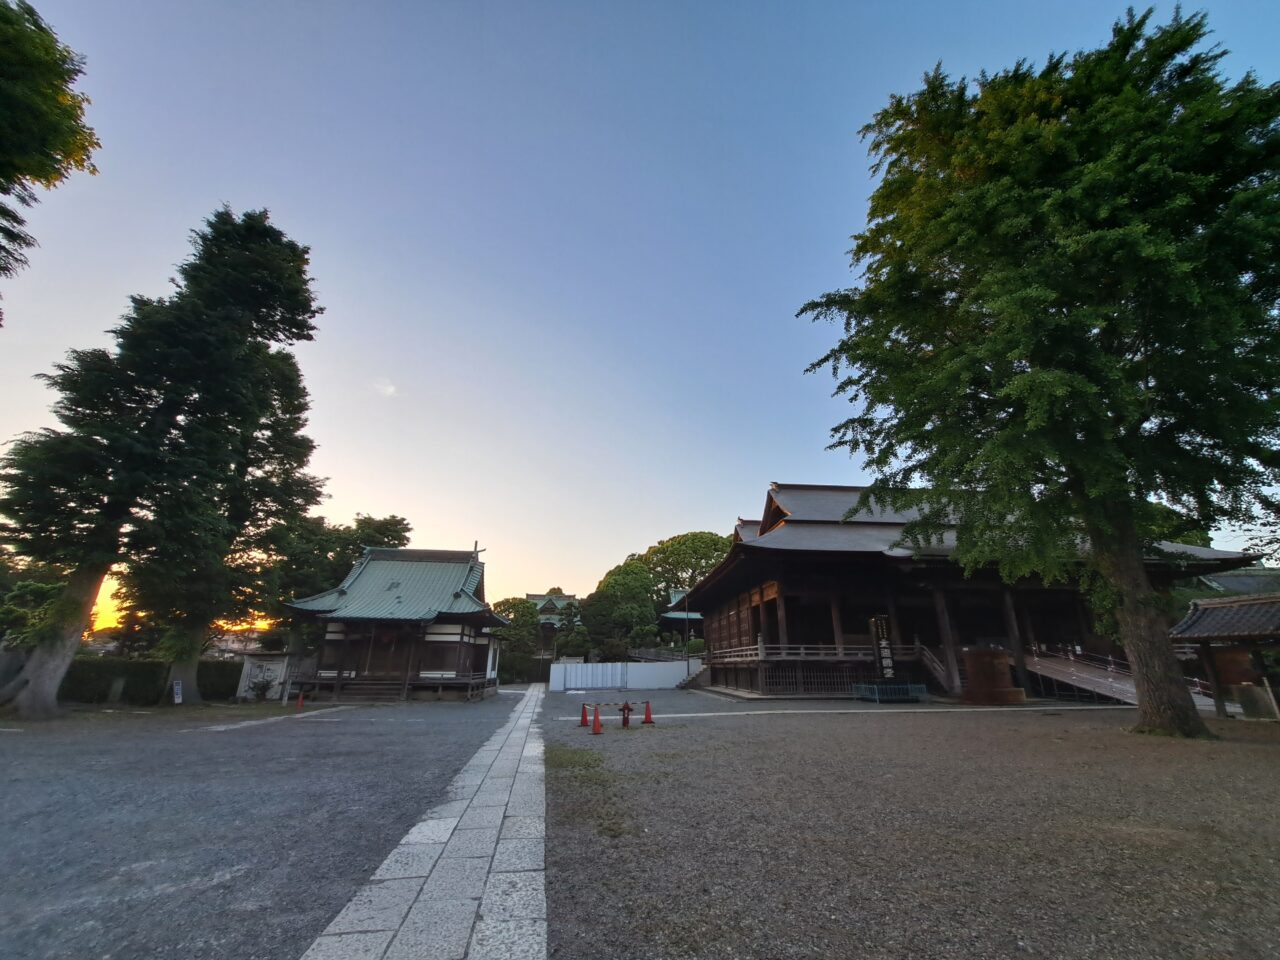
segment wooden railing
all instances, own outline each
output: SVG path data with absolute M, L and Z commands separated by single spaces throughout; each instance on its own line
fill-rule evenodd
M 822 661 L 854 660 L 869 661 L 875 658 L 875 649 L 870 643 L 846 644 L 841 647 L 830 644 L 757 644 L 706 650 L 703 655 L 706 663 L 713 664 L 767 660 L 789 660 Z M 893 647 L 893 657 L 898 660 L 918 660 L 922 647 L 912 644 L 900 644 Z

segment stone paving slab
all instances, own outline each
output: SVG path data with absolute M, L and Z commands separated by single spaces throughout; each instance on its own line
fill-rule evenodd
M 341 933 L 394 930 L 398 929 L 410 907 L 417 898 L 423 885 L 421 878 L 387 880 L 371 883 L 360 889 L 352 900 L 331 923 L 325 933 Z
M 499 827 L 486 827 L 474 829 L 456 829 L 441 857 L 452 858 L 486 858 L 492 855 L 498 841 Z
M 440 843 L 401 843 L 384 861 L 372 878 L 376 880 L 411 877 L 427 878 L 445 846 Z
M 465 955 L 477 913 L 477 902 L 472 899 L 456 900 L 420 901 L 413 907 L 386 954 L 386 960 L 461 960 Z
M 540 839 L 545 837 L 545 817 L 523 816 L 508 816 L 503 820 L 501 830 L 500 839 L 504 840 L 517 839 Z
M 513 719 L 497 731 L 452 780 L 442 798 L 407 835 L 305 955 L 308 960 L 546 960 L 547 936 L 544 866 L 545 809 L 544 742 L 535 718 L 542 707 L 543 685 L 533 685 L 515 709 Z
M 423 888 L 421 899 L 435 899 L 478 898 L 482 896 L 490 865 L 490 857 L 469 859 L 443 859 L 438 862 Z
M 482 919 L 476 924 L 467 958 L 471 960 L 546 960 L 547 923 L 543 920 L 511 920 L 505 921 Z
M 517 873 L 494 873 L 489 876 L 480 910 L 481 917 L 487 920 L 546 919 L 546 908 L 545 885 L 541 874 L 534 872 Z
M 402 842 L 409 843 L 443 843 L 449 840 L 458 822 L 460 817 L 423 820 L 412 828 Z
M 467 811 L 462 817 L 458 826 L 458 830 L 467 830 L 485 827 L 502 827 L 505 810 L 501 807 L 476 807 Z
M 492 868 L 493 872 L 536 871 L 544 871 L 544 839 L 510 839 L 499 841 L 494 855 Z
M 343 934 L 322 937 L 316 940 L 303 956 L 301 960 L 381 960 L 394 934 L 391 930 L 379 932 Z

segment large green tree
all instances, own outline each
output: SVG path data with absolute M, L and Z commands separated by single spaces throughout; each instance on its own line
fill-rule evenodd
M 126 610 L 137 610 L 167 631 L 159 650 L 171 663 L 169 681 L 183 681 L 185 704 L 200 702 L 196 673 L 201 653 L 222 621 L 250 621 L 263 612 L 265 591 L 290 525 L 302 519 L 320 499 L 320 481 L 305 471 L 315 444 L 304 434 L 308 399 L 296 359 L 286 350 L 262 343 L 245 352 L 229 375 L 236 379 L 237 402 L 225 404 L 222 417 L 191 426 L 186 449 L 189 468 L 170 472 L 171 481 L 151 493 L 148 513 L 136 519 L 126 537 L 127 560 L 118 591 Z
M 311 289 L 307 249 L 286 237 L 262 210 L 237 216 L 225 208 L 214 213 L 193 236 L 194 254 L 179 267 L 173 294 L 164 298 L 134 297 L 109 349 L 76 350 L 45 379 L 60 394 L 53 408 L 61 426 L 21 436 L 0 460 L 0 534 L 22 555 L 62 570 L 66 587 L 45 615 L 38 642 L 28 643 L 22 672 L 0 691 L 0 702 L 13 698 L 21 715 L 41 718 L 56 713 L 56 690 L 75 651 L 106 573 L 134 550 L 145 561 L 145 540 L 161 525 L 190 552 L 215 550 L 226 524 L 219 510 L 175 494 L 185 485 L 205 491 L 210 475 L 237 470 L 238 461 L 221 424 L 244 424 L 246 409 L 259 401 L 237 374 L 265 350 L 312 338 L 318 308 Z
M 541 638 L 538 608 L 534 602 L 521 597 L 513 597 L 500 600 L 493 604 L 493 611 L 508 621 L 505 625 L 495 628 L 492 632 L 503 644 L 503 650 L 519 655 L 531 656 L 539 651 Z
M 37 242 L 27 231 L 22 210 L 37 201 L 36 187 L 53 188 L 76 170 L 95 172 L 90 156 L 100 143 L 83 116 L 88 97 L 72 88 L 85 69 L 82 57 L 62 43 L 29 3 L 0 0 L 0 276 L 10 276 L 26 264 L 25 251 Z
M 633 557 L 644 565 L 651 573 L 655 587 L 655 599 L 660 607 L 666 607 L 672 591 L 689 590 L 725 558 L 732 542 L 730 537 L 706 531 L 695 531 L 674 536 L 660 541 L 642 553 Z
M 593 593 L 583 600 L 580 610 L 581 618 L 593 641 L 635 645 L 656 635 L 657 616 L 654 603 L 655 585 L 653 575 L 645 565 L 637 559 L 629 559 L 605 574 Z
M 968 568 L 997 563 L 1005 576 L 1074 576 L 1082 554 L 1114 598 L 1117 625 L 1135 673 L 1141 728 L 1193 736 L 1205 733 L 1174 658 L 1143 559 L 1154 533 L 1144 521 L 1150 500 L 1168 504 L 1198 527 L 1248 519 L 1255 496 L 1276 479 L 1280 444 L 1280 122 L 1280 86 L 1261 84 L 1251 73 L 1231 83 L 1220 72 L 1221 50 L 1206 48 L 1207 21 L 1199 14 L 1157 26 L 1131 11 L 1102 48 L 1052 57 L 1038 70 L 1026 62 L 970 82 L 934 69 L 917 92 L 892 98 L 865 129 L 880 179 L 852 251 L 860 282 L 808 304 L 801 313 L 840 322 L 844 336 L 814 368 L 830 366 L 856 411 L 833 431 L 834 445 L 862 454 L 877 477 L 872 494 L 891 505 L 925 510 L 909 537 L 928 538 L 955 523 L 958 557 Z

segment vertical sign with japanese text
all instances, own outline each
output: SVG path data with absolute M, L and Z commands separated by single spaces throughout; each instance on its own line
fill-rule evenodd
M 889 680 L 896 680 L 896 667 L 893 655 L 889 619 L 887 615 L 877 615 L 870 618 L 870 631 L 877 674 L 880 679 Z

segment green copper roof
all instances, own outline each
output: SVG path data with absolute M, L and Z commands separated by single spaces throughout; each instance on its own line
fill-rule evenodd
M 492 613 L 483 599 L 483 565 L 474 551 L 456 551 L 366 548 L 364 554 L 341 584 L 329 591 L 288 603 L 291 608 L 338 620 L 393 620 L 432 621 L 443 615 L 484 615 L 495 624 L 506 622 Z

